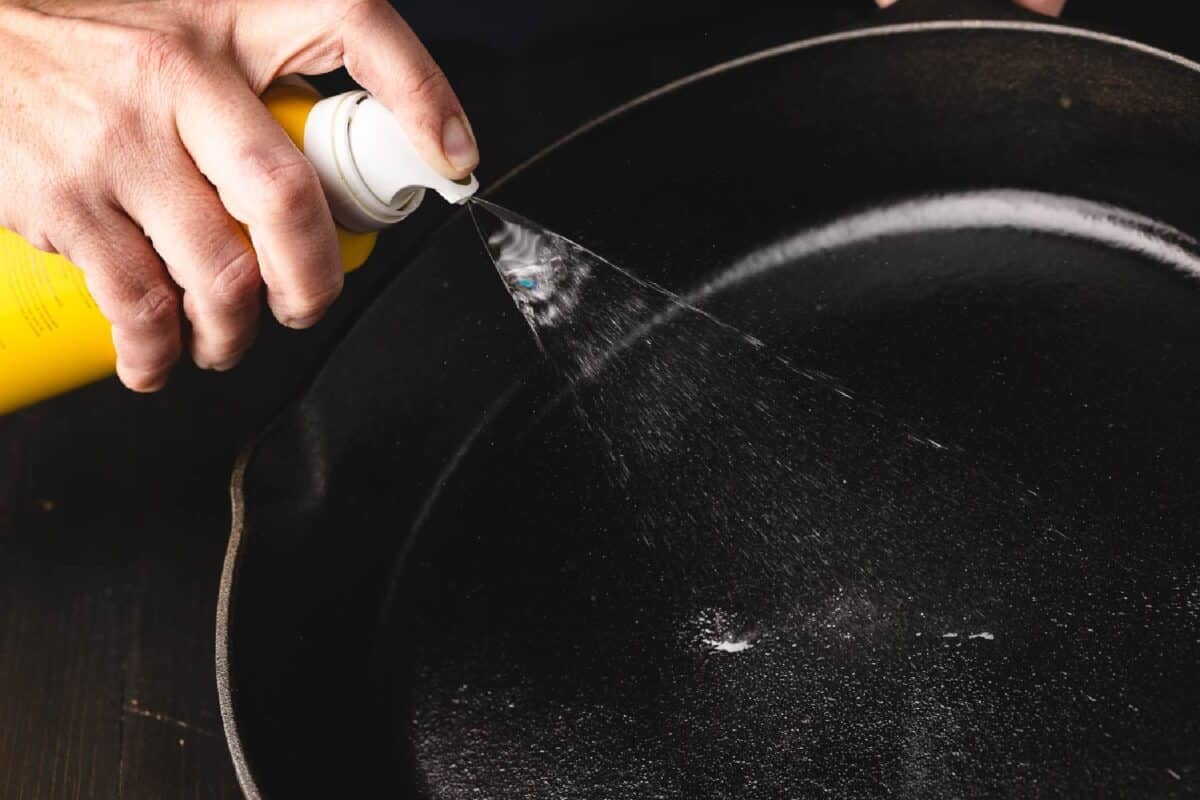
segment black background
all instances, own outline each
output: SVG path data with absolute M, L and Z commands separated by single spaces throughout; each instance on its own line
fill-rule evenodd
M 213 625 L 216 589 L 229 523 L 227 481 L 238 451 L 302 383 L 347 326 L 448 210 L 436 200 L 386 238 L 375 258 L 351 280 L 331 316 L 310 332 L 293 333 L 268 324 L 246 363 L 229 375 L 204 374 L 188 366 L 178 368 L 169 388 L 156 396 L 131 396 L 110 380 L 0 420 L 0 798 L 239 796 L 220 727 L 213 676 Z M 578 124 L 639 93 L 720 60 L 816 33 L 887 21 L 867 0 L 825 0 L 778 4 L 759 1 L 674 3 L 620 0 L 582 5 L 541 0 L 504 4 L 477 0 L 453 3 L 415 3 L 401 9 L 448 73 L 469 112 L 482 148 L 481 182 L 487 183 Z M 1073 22 L 1120 32 L 1194 56 L 1197 50 L 1183 17 L 1186 4 L 1072 1 L 1066 17 Z M 905 0 L 910 15 L 924 4 L 953 9 L 957 4 Z M 1004 11 L 1002 4 L 965 0 L 960 6 Z M 331 91 L 345 80 L 336 74 L 322 84 Z

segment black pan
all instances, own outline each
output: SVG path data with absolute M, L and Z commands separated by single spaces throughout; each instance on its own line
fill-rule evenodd
M 689 296 L 763 345 L 667 304 L 657 318 L 572 387 L 545 362 L 492 268 L 465 212 L 455 217 L 373 305 L 305 392 L 245 456 L 234 479 L 235 517 L 218 618 L 218 673 L 227 735 L 249 797 L 618 798 L 1081 796 L 1185 796 L 1200 788 L 1200 380 L 1200 202 L 1200 74 L 1195 63 L 1130 42 L 1041 23 L 911 24 L 804 41 L 709 70 L 628 105 L 531 161 L 488 195 L 645 277 Z

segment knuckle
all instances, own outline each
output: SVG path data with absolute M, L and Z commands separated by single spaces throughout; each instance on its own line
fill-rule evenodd
M 404 91 L 414 102 L 423 103 L 429 103 L 439 101 L 449 89 L 449 82 L 442 69 L 435 64 L 431 63 L 409 74 L 406 78 L 404 85 Z
M 99 122 L 97 148 L 87 157 L 88 167 L 105 162 L 100 159 L 116 160 L 125 155 L 135 152 L 145 152 L 145 138 L 141 113 L 133 107 L 122 107 L 109 110 Z
M 290 153 L 260 153 L 250 154 L 244 159 L 245 179 L 253 201 L 259 209 L 264 221 L 272 223 L 292 220 L 299 214 L 309 211 L 315 197 L 320 193 L 315 167 L 292 147 Z
M 128 304 L 119 322 L 125 328 L 137 331 L 155 331 L 175 322 L 178 318 L 179 310 L 179 300 L 175 291 L 166 285 L 161 283 L 145 288 Z
M 177 33 L 166 31 L 139 31 L 131 32 L 133 40 L 130 44 L 140 75 L 174 75 L 191 68 L 193 60 L 192 49 L 185 38 Z
M 240 308 L 256 302 L 261 280 L 257 259 L 254 251 L 239 242 L 237 252 L 214 272 L 210 286 L 210 294 L 214 301 L 222 306 Z

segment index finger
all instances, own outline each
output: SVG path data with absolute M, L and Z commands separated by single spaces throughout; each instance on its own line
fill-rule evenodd
M 297 14 L 295 4 L 280 3 L 248 7 L 243 42 L 252 53 L 263 54 L 272 65 L 274 73 L 264 76 L 267 82 L 287 73 L 321 74 L 344 65 L 354 80 L 376 97 L 396 116 L 425 161 L 447 178 L 460 179 L 469 175 L 479 162 L 478 148 L 467 117 L 447 78 L 411 28 L 391 5 L 383 0 L 346 0 L 340 3 L 307 5 L 312 14 Z M 314 26 L 322 33 L 313 38 Z
M 478 165 L 478 150 L 465 113 L 445 75 L 410 27 L 390 4 L 375 0 L 367 0 L 354 6 L 342 21 L 341 39 L 344 49 L 344 64 L 351 76 L 396 115 L 425 160 L 445 176 L 456 179 L 466 177 Z

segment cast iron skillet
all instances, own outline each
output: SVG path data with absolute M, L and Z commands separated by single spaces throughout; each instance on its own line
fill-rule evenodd
M 242 785 L 250 797 L 572 798 L 1186 794 L 1200 783 L 1200 546 L 1195 530 L 1200 449 L 1200 290 L 1194 278 L 1200 170 L 1200 77 L 1194 64 L 1138 44 L 1038 23 L 916 23 L 805 41 L 714 68 L 621 108 L 529 162 L 489 195 L 646 277 L 686 294 L 765 343 L 760 348 L 692 313 L 669 311 L 570 393 L 541 359 L 463 213 L 380 296 L 303 395 L 245 455 L 233 482 L 235 516 L 218 615 L 218 677 L 226 731 Z

